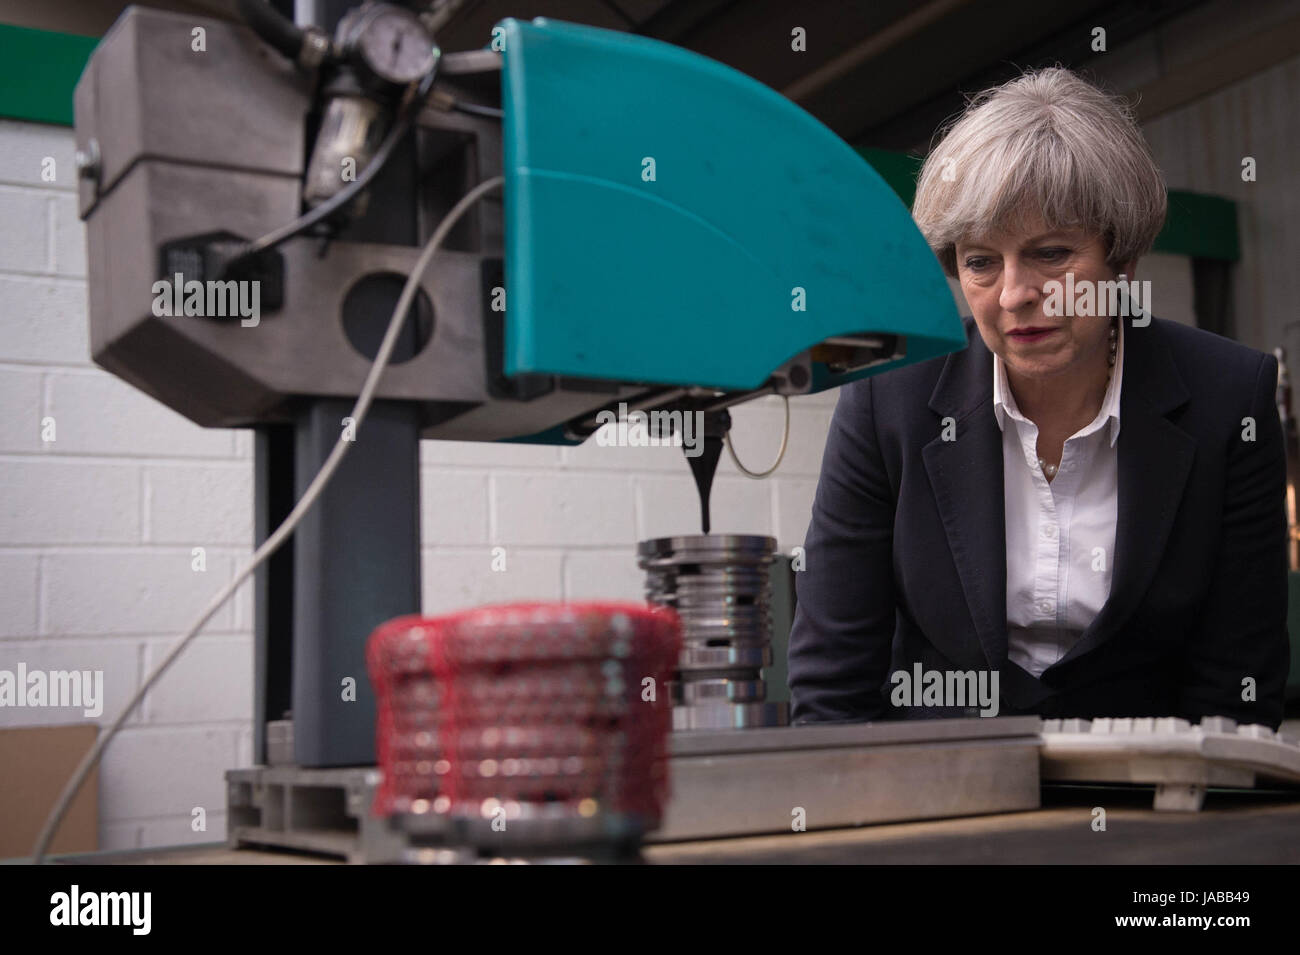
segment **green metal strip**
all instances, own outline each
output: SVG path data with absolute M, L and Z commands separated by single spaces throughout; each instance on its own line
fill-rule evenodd
M 1237 261 L 1241 258 L 1235 201 L 1227 198 L 1178 190 L 1170 190 L 1168 194 L 1169 211 L 1164 227 L 1155 240 L 1154 251 L 1186 255 L 1191 257 Z
M 917 180 L 922 164 L 921 160 L 908 154 L 859 146 L 857 150 L 896 193 L 910 210 L 914 198 Z
M 1168 213 L 1164 227 L 1155 240 L 1153 251 L 1202 258 L 1239 261 L 1240 253 L 1235 203 L 1232 199 L 1180 190 L 1168 190 Z M 914 198 L 917 179 L 922 165 L 922 159 L 905 154 L 859 146 L 858 151 L 910 208 Z
M 97 38 L 0 24 L 0 117 L 71 126 L 73 122 L 73 90 L 92 51 L 98 43 Z

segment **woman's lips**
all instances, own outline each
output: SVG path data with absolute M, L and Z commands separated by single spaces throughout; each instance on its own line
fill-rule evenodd
M 1016 331 L 1008 332 L 1008 337 L 1020 342 L 1035 342 L 1045 338 L 1056 331 L 1056 328 L 1047 328 L 1031 332 L 1027 331 Z

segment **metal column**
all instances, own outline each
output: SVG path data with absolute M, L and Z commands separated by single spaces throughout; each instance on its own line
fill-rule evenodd
M 375 704 L 364 662 L 365 640 L 379 623 L 420 609 L 420 499 L 419 468 L 420 412 L 414 404 L 376 400 L 330 485 L 299 526 L 292 541 L 256 576 L 256 635 L 255 760 L 268 763 L 266 722 L 285 718 L 286 703 L 291 711 L 295 763 L 306 768 L 374 764 Z M 260 429 L 256 444 L 255 483 L 258 544 L 274 529 L 301 496 L 338 439 L 354 402 L 352 398 L 306 401 L 290 425 Z M 370 188 L 369 212 L 342 231 L 341 238 L 414 246 L 419 240 L 415 195 L 415 145 L 408 136 Z M 317 23 L 330 31 L 355 0 L 319 0 L 302 6 Z M 367 300 L 364 319 L 376 348 L 397 297 Z M 408 327 L 393 357 L 396 362 L 412 354 L 415 340 Z M 321 321 L 341 321 L 341 315 L 322 315 Z

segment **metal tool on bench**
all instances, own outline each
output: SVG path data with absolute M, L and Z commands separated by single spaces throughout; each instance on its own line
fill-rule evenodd
M 967 338 L 945 277 L 902 202 L 858 154 L 814 118 L 764 85 L 696 54 L 638 36 L 540 19 L 502 21 L 481 50 L 441 54 L 431 18 L 392 4 L 317 0 L 312 28 L 282 22 L 259 0 L 239 0 L 253 26 L 130 6 L 97 47 L 75 91 L 80 213 L 86 224 L 91 353 L 97 363 L 201 426 L 255 428 L 255 527 L 259 544 L 281 522 L 334 446 L 418 251 L 459 197 L 493 176 L 504 176 L 504 197 L 472 208 L 424 275 L 399 346 L 351 452 L 287 546 L 258 571 L 255 593 L 254 761 L 271 762 L 270 725 L 292 763 L 230 773 L 231 829 L 262 829 L 289 846 L 314 841 L 302 826 L 357 828 L 356 807 L 374 784 L 376 698 L 363 678 L 365 638 L 384 621 L 420 611 L 420 439 L 574 445 L 596 432 L 599 413 L 627 409 L 707 414 L 716 431 L 727 407 L 763 396 L 813 393 L 965 347 Z M 705 509 L 716 456 L 693 468 Z M 257 289 L 260 313 L 243 315 L 243 291 Z M 356 699 L 340 699 L 340 679 L 355 679 Z M 193 31 L 202 27 L 207 50 L 191 54 Z
M 767 702 L 762 669 L 772 664 L 771 569 L 777 541 L 769 537 L 749 535 L 704 535 L 646 540 L 638 544 L 638 564 L 646 573 L 646 600 L 675 609 L 682 620 L 684 645 L 671 686 L 674 730 L 743 728 L 786 725 L 789 710 L 785 702 Z

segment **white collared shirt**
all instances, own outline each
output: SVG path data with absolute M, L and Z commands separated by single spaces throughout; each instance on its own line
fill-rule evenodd
M 1103 606 L 1111 590 L 1117 506 L 1119 413 L 1123 368 L 1124 321 L 1119 321 L 1116 361 L 1103 403 L 1095 419 L 1065 441 L 1060 466 L 1050 484 L 1037 464 L 1038 426 L 1021 414 L 1009 389 L 1003 359 L 994 354 L 994 412 L 1003 435 L 1004 490 L 1007 570 L 1006 603 L 1009 659 L 1036 677 L 1066 654 Z

